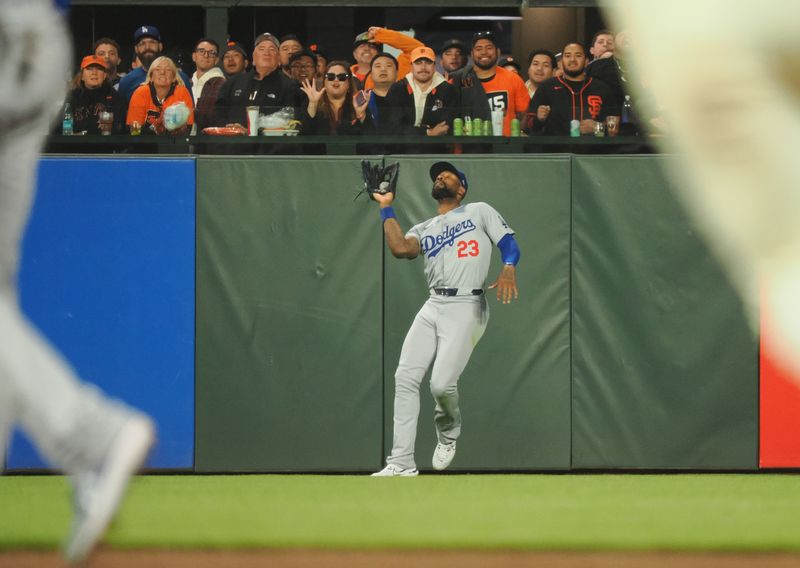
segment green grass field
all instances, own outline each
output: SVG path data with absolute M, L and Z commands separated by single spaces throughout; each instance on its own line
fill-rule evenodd
M 604 550 L 704 550 L 749 551 L 800 550 L 800 477 L 794 475 L 682 474 L 676 475 L 429 475 L 406 479 L 376 479 L 365 476 L 276 475 L 205 476 L 144 476 L 135 480 L 107 540 L 112 547 L 229 548 L 252 547 Z M 0 549 L 31 548 L 55 548 L 66 533 L 70 516 L 68 483 L 60 476 L 0 476 Z

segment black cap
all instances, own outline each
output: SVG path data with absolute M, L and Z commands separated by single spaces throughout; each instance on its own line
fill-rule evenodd
M 248 55 L 244 47 L 241 43 L 229 41 L 223 51 L 222 54 L 223 58 L 227 52 L 232 51 L 236 51 L 240 53 L 245 59 L 248 59 Z
M 439 174 L 446 171 L 453 173 L 459 178 L 462 185 L 466 191 L 469 188 L 465 174 L 453 166 L 451 163 L 442 161 L 443 162 L 437 162 L 432 165 L 429 172 L 432 181 L 435 181 Z
M 473 48 L 477 41 L 484 39 L 491 41 L 496 47 L 497 41 L 494 32 L 488 30 L 486 31 L 480 31 L 473 34 L 472 39 L 472 46 Z
M 515 68 L 517 72 L 521 72 L 521 68 L 518 62 L 511 56 L 507 56 L 500 59 L 497 65 L 501 67 L 511 66 Z
M 323 48 L 318 45 L 320 44 L 315 43 L 311 43 L 307 48 L 317 56 L 321 57 L 327 60 L 328 58 Z
M 446 40 L 442 46 L 440 53 L 447 51 L 448 49 L 455 48 L 459 49 L 462 53 L 466 54 L 468 51 L 466 46 L 463 42 L 456 38 L 453 38 Z

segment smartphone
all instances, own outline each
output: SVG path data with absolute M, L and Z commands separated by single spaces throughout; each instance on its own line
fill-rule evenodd
M 355 101 L 356 106 L 361 106 L 365 104 L 367 100 L 367 92 L 363 90 L 361 90 L 356 94 Z

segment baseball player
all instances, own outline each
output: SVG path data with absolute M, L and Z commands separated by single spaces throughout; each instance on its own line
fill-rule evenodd
M 74 490 L 75 517 L 64 551 L 69 561 L 80 561 L 87 556 L 104 532 L 118 506 L 131 475 L 143 462 L 154 438 L 154 428 L 150 419 L 120 403 L 108 400 L 93 387 L 80 383 L 66 364 L 25 319 L 17 304 L 16 281 L 20 241 L 34 193 L 34 176 L 40 150 L 49 127 L 53 109 L 57 109 L 64 94 L 63 80 L 70 56 L 69 44 L 62 17 L 49 0 L 29 0 L 25 2 L 0 1 L 0 130 L 0 308 L 0 461 L 5 454 L 6 444 L 13 426 L 20 425 L 50 462 L 70 475 Z
M 395 193 L 373 194 L 379 205 L 387 244 L 394 257 L 411 259 L 423 254 L 430 296 L 416 316 L 403 343 L 399 364 L 395 374 L 394 431 L 393 447 L 385 468 L 372 476 L 416 476 L 418 471 L 413 457 L 420 404 L 419 391 L 423 377 L 433 362 L 430 388 L 436 403 L 435 420 L 438 442 L 433 455 L 432 466 L 437 471 L 446 469 L 454 458 L 461 425 L 457 384 L 473 350 L 485 330 L 490 315 L 483 289 L 490 263 L 493 243 L 500 249 L 504 265 L 499 277 L 489 288 L 497 288 L 497 299 L 506 305 L 518 297 L 515 270 L 520 254 L 513 232 L 498 213 L 489 205 L 481 202 L 462 204 L 468 189 L 467 177 L 450 163 L 438 161 L 429 170 L 433 183 L 432 196 L 438 203 L 438 215 L 413 227 L 404 235 L 392 208 Z

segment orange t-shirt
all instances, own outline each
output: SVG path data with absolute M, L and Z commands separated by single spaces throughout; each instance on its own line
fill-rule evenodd
M 510 124 L 512 119 L 516 117 L 518 112 L 526 112 L 530 102 L 528 91 L 522 79 L 515 73 L 497 66 L 495 75 L 488 81 L 480 81 L 487 95 L 491 110 L 500 110 L 504 111 L 503 136 L 510 136 Z
M 191 125 L 194 123 L 192 95 L 186 87 L 176 84 L 174 92 L 165 99 L 160 108 L 153 102 L 150 90 L 149 85 L 143 84 L 136 89 L 131 97 L 126 121 L 128 125 L 137 122 L 144 128 L 149 128 L 150 125 L 157 121 L 161 114 L 162 110 L 177 102 L 184 102 L 191 111 L 189 117 L 187 124 Z

